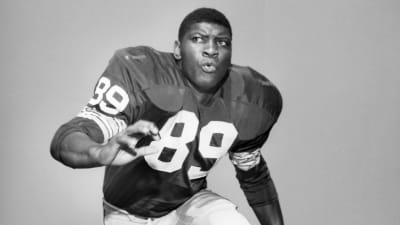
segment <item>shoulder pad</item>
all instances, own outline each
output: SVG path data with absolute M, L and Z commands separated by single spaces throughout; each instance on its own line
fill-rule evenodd
M 116 56 L 127 59 L 136 60 L 134 59 L 141 60 L 145 59 L 148 57 L 153 54 L 158 54 L 158 51 L 150 47 L 146 46 L 138 46 L 136 47 L 128 47 L 120 49 L 118 49 L 115 53 Z
M 166 111 L 173 112 L 177 111 L 182 108 L 185 91 L 184 84 L 180 75 L 180 73 L 172 53 L 162 52 L 156 50 L 150 47 L 144 46 L 139 46 L 137 47 L 131 47 L 118 50 L 116 52 L 113 60 L 116 60 L 119 65 L 122 65 L 125 75 L 126 82 L 131 84 L 133 92 L 139 92 L 144 93 L 151 102 L 159 108 Z
M 238 132 L 241 139 L 251 139 L 269 130 L 279 117 L 282 106 L 282 99 L 279 91 L 269 80 L 259 73 L 249 67 L 242 67 L 234 65 L 231 69 L 229 79 L 227 83 L 230 87 L 231 103 L 231 108 L 232 116 L 236 124 L 242 132 Z
M 179 70 L 172 53 L 158 51 L 150 47 L 144 46 L 137 47 L 131 47 L 118 50 L 115 54 L 115 60 L 125 68 L 131 82 L 135 84 L 139 90 L 144 90 L 149 88 L 154 85 L 176 85 L 180 86 L 182 84 Z

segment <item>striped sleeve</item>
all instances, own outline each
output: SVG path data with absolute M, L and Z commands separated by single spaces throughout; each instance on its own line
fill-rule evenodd
M 91 120 L 97 124 L 102 132 L 104 139 L 104 143 L 105 143 L 111 138 L 115 135 L 124 130 L 127 126 L 127 125 L 124 120 L 114 117 L 108 116 L 91 107 L 85 106 L 77 116 Z
M 253 151 L 240 152 L 236 153 L 230 153 L 230 158 L 233 164 L 239 169 L 245 171 L 247 171 L 258 165 L 260 162 L 260 157 L 261 155 L 260 148 L 257 149 Z

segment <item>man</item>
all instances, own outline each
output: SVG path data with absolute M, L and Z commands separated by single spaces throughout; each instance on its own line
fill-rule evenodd
M 237 210 L 236 206 L 228 200 L 206 189 L 206 177 L 208 172 L 217 161 L 227 153 L 235 166 L 237 177 L 250 205 L 262 225 L 283 223 L 278 197 L 266 164 L 260 151 L 280 113 L 282 104 L 280 93 L 272 83 L 249 67 L 242 67 L 231 64 L 232 31 L 229 22 L 221 12 L 208 8 L 200 8 L 187 15 L 181 24 L 173 53 L 160 52 L 144 46 L 118 50 L 97 83 L 93 96 L 81 112 L 73 119 L 59 128 L 54 137 L 51 146 L 51 154 L 55 159 L 72 168 L 82 168 L 106 166 L 103 189 L 104 195 L 104 224 L 174 224 L 178 225 L 250 224 Z

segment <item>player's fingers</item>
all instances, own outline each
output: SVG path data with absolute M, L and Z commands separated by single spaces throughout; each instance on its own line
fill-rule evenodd
M 157 136 L 159 131 L 156 125 L 152 122 L 144 120 L 139 120 L 132 125 L 127 127 L 125 132 L 129 135 L 140 133 L 146 135 Z
M 129 135 L 121 135 L 116 138 L 116 142 L 120 145 L 122 149 L 129 148 L 130 150 L 134 150 L 136 145 L 138 141 L 138 138 L 127 136 Z
M 144 156 L 158 153 L 159 151 L 160 150 L 155 147 L 151 146 L 143 146 L 145 147 L 136 148 L 135 151 L 136 152 L 138 156 Z

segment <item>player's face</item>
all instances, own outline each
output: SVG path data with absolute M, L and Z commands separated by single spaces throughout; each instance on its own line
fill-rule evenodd
M 201 22 L 192 25 L 190 29 L 185 34 L 180 42 L 176 42 L 175 49 L 175 53 L 181 56 L 182 69 L 184 75 L 197 90 L 203 93 L 209 93 L 215 91 L 219 86 L 220 82 L 224 79 L 231 64 L 231 55 L 232 51 L 231 46 L 231 36 L 228 29 L 223 26 L 211 23 Z

